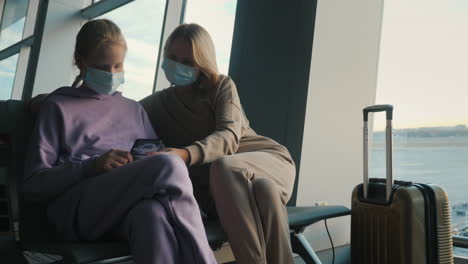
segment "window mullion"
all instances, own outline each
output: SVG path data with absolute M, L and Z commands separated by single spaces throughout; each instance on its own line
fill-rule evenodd
M 4 10 L 6 0 L 0 0 L 0 37 L 1 39 L 1 34 L 2 30 L 1 29 L 2 21 Z
M 176 27 L 179 26 L 183 18 L 184 9 L 185 9 L 186 0 L 168 0 L 166 8 L 165 18 L 161 35 L 161 40 L 159 50 L 157 63 L 156 67 L 154 87 L 154 91 L 158 91 L 163 89 L 169 87 L 170 84 L 163 75 L 159 74 L 160 72 L 160 68 L 164 54 L 163 50 L 164 44 L 169 36 Z
M 30 55 L 31 47 L 29 46 L 25 46 L 23 45 L 20 50 L 17 65 L 15 76 L 15 80 L 14 81 L 12 90 L 11 99 L 20 100 L 21 100 L 26 74 L 28 62 Z
M 32 36 L 31 36 L 10 46 L 7 48 L 0 51 L 0 61 L 5 59 L 15 54 L 19 53 L 22 47 L 27 46 L 31 46 L 34 41 L 34 37 Z
M 32 95 L 33 88 L 35 80 L 37 67 L 43 34 L 49 4 L 49 0 L 40 0 L 38 4 L 37 13 L 35 17 L 33 36 L 28 38 L 31 44 L 30 45 L 31 47 L 28 52 L 28 60 L 24 80 L 22 95 L 22 100 L 27 100 L 31 99 Z
M 101 0 L 101 1 L 94 3 L 80 11 L 82 12 L 81 13 L 82 17 L 90 20 L 107 13 L 115 9 L 134 1 L 135 0 Z
M 28 11 L 27 9 L 25 25 L 23 32 L 23 39 L 33 35 L 34 33 L 35 21 L 36 21 L 38 6 L 39 8 L 39 1 L 41 0 L 29 0 Z

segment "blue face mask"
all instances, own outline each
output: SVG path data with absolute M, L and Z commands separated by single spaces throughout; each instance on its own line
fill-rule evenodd
M 114 93 L 124 81 L 124 72 L 112 73 L 95 69 L 87 66 L 86 70 L 85 75 L 83 79 L 87 86 L 95 91 L 100 94 L 107 94 L 109 95 Z
M 193 83 L 197 80 L 198 75 L 198 71 L 196 68 L 192 67 L 182 64 L 176 62 L 166 57 L 165 57 L 162 64 L 162 68 L 168 81 L 173 84 L 179 86 L 185 86 L 189 85 Z

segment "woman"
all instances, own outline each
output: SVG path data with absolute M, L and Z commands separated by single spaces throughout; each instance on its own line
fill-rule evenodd
M 74 58 L 80 72 L 73 86 L 83 81 L 79 87 L 63 87 L 50 94 L 42 105 L 39 113 L 31 142 L 30 154 L 22 187 L 25 200 L 46 203 L 48 219 L 67 240 L 96 240 L 111 235 L 117 235 L 128 241 L 135 263 L 140 264 L 181 263 L 216 263 L 208 243 L 198 207 L 195 200 L 186 165 L 177 155 L 160 153 L 134 161 L 129 151 L 137 139 L 158 139 L 141 104 L 124 97 L 116 90 L 123 81 L 124 59 L 127 47 L 120 29 L 110 20 L 100 19 L 85 23 L 77 35 Z
M 289 153 L 285 147 L 270 139 L 256 134 L 250 127 L 248 121 L 243 112 L 235 84 L 229 77 L 218 74 L 214 47 L 208 32 L 197 24 L 183 24 L 176 28 L 169 37 L 164 48 L 164 61 L 162 66 L 167 79 L 174 85 L 145 98 L 140 102 L 147 112 L 150 120 L 166 146 L 172 147 L 168 152 L 178 155 L 190 166 L 189 170 L 199 204 L 208 215 L 215 216 L 216 212 L 227 235 L 237 262 L 241 264 L 254 264 L 273 263 L 283 264 L 294 263 L 289 238 L 289 229 L 286 209 L 285 205 L 292 192 L 295 175 L 295 166 Z

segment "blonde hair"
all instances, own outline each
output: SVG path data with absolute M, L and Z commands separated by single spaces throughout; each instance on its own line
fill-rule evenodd
M 105 44 L 116 43 L 123 45 L 126 52 L 127 48 L 125 39 L 119 27 L 113 22 L 107 19 L 97 19 L 86 22 L 81 28 L 76 37 L 75 49 L 74 54 L 74 64 L 80 68 L 80 72 L 71 86 L 76 86 L 83 78 L 83 73 L 80 67 L 82 64 L 81 60 L 91 55 L 95 51 Z
M 187 42 L 192 49 L 195 65 L 200 69 L 201 73 L 208 81 L 212 86 L 216 86 L 220 79 L 217 66 L 215 48 L 212 40 L 208 32 L 204 28 L 197 24 L 191 23 L 193 24 L 184 24 L 180 25 L 171 33 L 166 42 L 164 48 L 164 55 L 168 56 L 169 48 L 176 39 L 181 39 Z

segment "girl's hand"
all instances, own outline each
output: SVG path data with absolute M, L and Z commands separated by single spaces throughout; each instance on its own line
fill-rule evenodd
M 117 168 L 125 165 L 133 161 L 133 158 L 130 152 L 116 149 L 112 149 L 100 156 L 95 159 L 95 169 L 99 171 L 108 171 L 114 168 Z
M 191 163 L 190 162 L 190 154 L 187 149 L 171 148 L 166 148 L 158 152 L 150 152 L 146 154 L 147 156 L 160 154 L 163 153 L 169 153 L 177 155 L 182 158 L 183 161 L 187 164 Z

